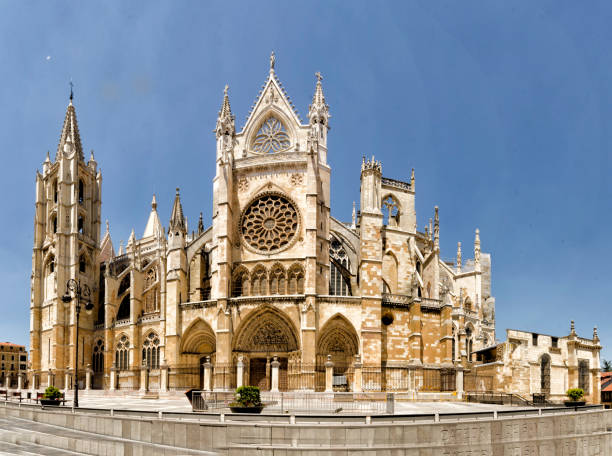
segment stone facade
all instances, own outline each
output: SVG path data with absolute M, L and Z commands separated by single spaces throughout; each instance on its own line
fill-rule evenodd
M 211 226 L 205 227 L 202 214 L 196 228 L 189 232 L 177 190 L 167 231 L 161 224 L 154 196 L 148 222 L 140 239 L 133 233 L 116 254 L 108 231 L 100 238 L 101 175 L 93 158 L 84 160 L 74 106 L 69 104 L 55 161 L 47 157 L 37 178 L 37 188 L 31 306 L 31 374 L 40 386 L 70 384 L 75 360 L 75 313 L 61 302 L 67 279 L 78 279 L 92 290 L 93 314 L 81 314 L 79 371 L 95 388 L 159 390 L 195 388 L 226 390 L 245 383 L 270 388 L 273 371 L 277 372 L 279 389 L 323 390 L 326 363 L 333 363 L 335 389 L 353 390 L 455 390 L 459 372 L 475 363 L 475 351 L 495 344 L 495 300 L 491 295 L 491 257 L 481 252 L 479 232 L 476 228 L 471 259 L 458 249 L 456 261 L 443 261 L 440 256 L 440 220 L 437 206 L 423 231 L 417 228 L 414 169 L 405 182 L 384 177 L 380 161 L 362 159 L 359 213 L 354 210 L 351 223 L 344 223 L 330 216 L 330 170 L 327 145 L 330 116 L 319 73 L 307 122 L 303 123 L 278 79 L 272 58 L 269 73 L 243 129 L 237 132 L 226 87 L 215 130 L 216 144 Z

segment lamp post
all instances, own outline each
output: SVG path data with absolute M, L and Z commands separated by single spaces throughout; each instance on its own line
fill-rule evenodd
M 73 297 L 76 298 L 75 306 L 76 322 L 75 353 L 75 371 L 74 394 L 74 399 L 73 404 L 75 408 L 79 408 L 78 399 L 78 358 L 79 336 L 79 319 L 81 307 L 81 301 L 84 300 L 85 310 L 90 313 L 93 308 L 93 305 L 89 299 L 91 294 L 90 288 L 85 284 L 81 285 L 80 280 L 68 279 L 66 287 L 66 294 L 62 297 L 62 301 L 67 305 L 72 301 Z

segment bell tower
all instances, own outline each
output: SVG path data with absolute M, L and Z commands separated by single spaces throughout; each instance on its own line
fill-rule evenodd
M 91 290 L 90 299 L 97 311 L 99 271 L 98 259 L 100 240 L 101 192 L 102 178 L 92 151 L 89 161 L 85 160 L 71 92 L 55 158 L 52 162 L 48 153 L 43 165 L 43 173 L 36 172 L 36 199 L 31 284 L 31 314 L 30 343 L 31 374 L 40 375 L 37 379 L 39 385 L 54 385 L 62 388 L 75 364 L 75 307 L 73 303 L 64 304 L 60 298 L 66 291 L 66 284 L 69 279 L 79 280 Z M 85 343 L 93 329 L 93 317 L 82 312 L 80 320 L 80 348 L 85 347 L 79 354 L 79 368 L 85 367 L 90 362 L 89 343 Z

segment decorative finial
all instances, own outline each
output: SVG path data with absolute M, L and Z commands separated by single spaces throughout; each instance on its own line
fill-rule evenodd
M 461 242 L 458 242 L 457 247 L 457 255 L 456 259 L 457 267 L 457 271 L 458 273 L 461 272 L 462 263 L 462 259 Z
M 105 222 L 106 226 L 106 233 L 109 233 L 109 223 L 108 218 Z
M 180 190 L 178 186 L 176 189 L 176 195 L 179 195 L 179 192 Z
M 275 68 L 275 55 L 274 51 L 272 51 L 270 57 L 270 72 L 273 72 Z
M 352 216 L 352 225 L 351 225 L 354 230 L 356 227 L 356 206 L 355 201 L 353 201 Z
M 70 87 L 70 101 L 72 104 L 73 96 L 74 96 L 73 92 L 73 88 L 74 84 L 73 85 L 72 78 L 69 83 Z
M 320 72 L 316 72 L 315 75 L 317 79 L 318 82 L 320 82 L 324 79 L 323 78 Z
M 570 333 L 571 335 L 575 335 L 576 334 L 575 329 L 575 327 L 574 320 L 571 320 L 570 329 Z
M 593 339 L 594 341 L 598 341 L 599 340 L 598 335 L 598 333 L 597 326 L 594 326 L 593 331 Z
M 224 95 L 227 96 L 229 87 L 230 86 L 226 84 L 224 88 Z
M 434 223 L 434 249 L 439 252 L 439 210 L 438 206 L 435 206 Z
M 152 210 L 156 210 L 157 206 L 156 200 L 156 196 L 154 193 L 153 195 L 151 204 Z
M 412 191 L 414 191 L 415 181 L 415 173 L 414 168 L 412 168 L 410 182 L 410 186 Z

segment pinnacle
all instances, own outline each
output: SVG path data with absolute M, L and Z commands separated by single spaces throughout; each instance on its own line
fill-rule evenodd
M 186 231 L 186 227 L 182 207 L 180 200 L 179 188 L 177 186 L 176 190 L 176 194 L 174 204 L 172 210 L 169 226 L 169 230 L 180 230 L 184 232 Z
M 61 155 L 65 150 L 69 152 L 74 148 L 78 154 L 79 158 L 84 162 L 84 157 L 82 147 L 82 145 L 77 122 L 76 111 L 71 98 L 71 100 L 67 108 L 65 118 L 60 137 L 58 148 L 58 155 Z

